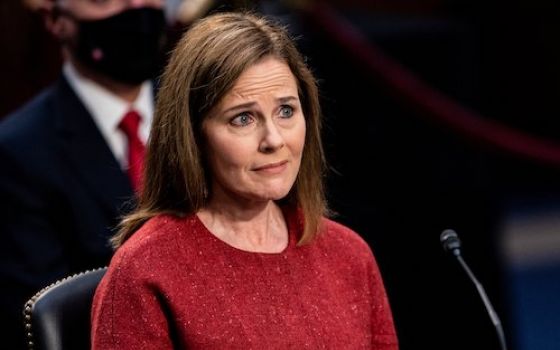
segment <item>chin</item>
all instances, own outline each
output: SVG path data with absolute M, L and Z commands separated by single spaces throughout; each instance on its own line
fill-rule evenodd
M 246 187 L 242 190 L 236 192 L 245 198 L 258 201 L 276 201 L 282 199 L 287 196 L 292 189 L 294 182 L 283 181 L 281 182 L 277 181 L 275 182 L 261 183 Z
M 280 200 L 287 196 L 289 192 L 289 188 L 288 190 L 276 191 L 267 191 L 267 193 L 262 193 L 257 195 L 256 197 L 258 197 L 262 200 L 270 201 L 268 200 L 276 201 Z

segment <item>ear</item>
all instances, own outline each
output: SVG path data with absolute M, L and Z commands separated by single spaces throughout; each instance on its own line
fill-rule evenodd
M 67 16 L 60 14 L 59 9 L 55 6 L 52 7 L 43 11 L 42 10 L 43 21 L 46 28 L 51 35 L 61 42 L 66 42 L 70 38 L 76 24 Z

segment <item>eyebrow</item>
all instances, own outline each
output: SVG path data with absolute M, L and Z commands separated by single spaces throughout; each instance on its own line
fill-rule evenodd
M 237 105 L 236 105 L 225 110 L 223 113 L 228 113 L 233 111 L 246 109 L 251 107 L 255 105 L 257 103 L 253 101 L 251 102 L 244 103 Z M 287 97 L 283 97 L 276 99 L 277 102 L 281 104 L 287 103 L 293 101 L 297 101 L 298 99 L 297 97 L 291 96 L 285 96 Z

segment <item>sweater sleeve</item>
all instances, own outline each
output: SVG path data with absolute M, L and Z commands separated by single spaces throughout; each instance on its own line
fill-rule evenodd
M 381 350 L 398 350 L 398 342 L 395 327 L 388 299 L 381 275 L 376 261 L 372 254 L 368 267 L 369 286 L 371 295 L 372 315 L 372 349 Z
M 132 349 L 156 350 L 174 349 L 169 332 L 169 328 L 162 297 L 158 291 L 155 283 L 151 280 L 150 267 L 138 264 L 137 260 L 127 259 L 125 255 L 117 255 L 108 270 L 97 289 L 94 298 L 92 310 L 92 350 L 107 350 L 116 349 L 123 350 Z

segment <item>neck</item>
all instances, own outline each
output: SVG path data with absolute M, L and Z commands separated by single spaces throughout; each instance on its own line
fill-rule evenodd
M 86 78 L 102 86 L 115 95 L 127 102 L 132 103 L 138 98 L 141 88 L 141 84 L 129 84 L 120 82 L 106 76 L 93 71 L 83 64 L 69 55 L 67 55 L 68 58 L 80 74 Z
M 215 201 L 202 210 L 198 212 L 198 216 L 212 234 L 229 245 L 239 249 L 252 252 L 273 253 L 277 253 L 283 251 L 288 244 L 288 231 L 286 223 L 281 210 L 273 201 L 266 202 L 260 206 L 255 206 L 250 208 L 231 207 L 221 202 Z

